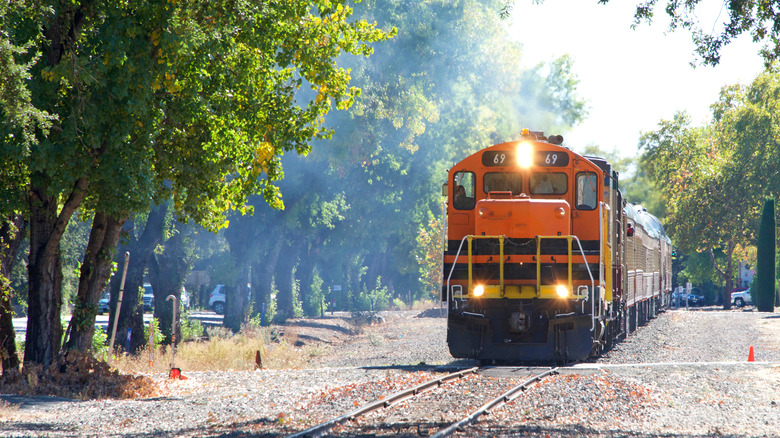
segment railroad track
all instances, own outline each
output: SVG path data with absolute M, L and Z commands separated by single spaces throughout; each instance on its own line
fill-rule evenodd
M 309 438 L 320 437 L 336 426 L 355 419 L 372 411 L 391 407 L 422 393 L 439 386 L 449 381 L 459 379 L 469 374 L 479 374 L 479 367 L 474 367 L 443 376 L 395 393 L 391 395 L 365 405 L 353 411 L 289 436 L 286 438 Z M 460 420 L 441 430 L 432 435 L 435 438 L 442 438 L 450 436 L 460 429 L 474 422 L 482 415 L 493 409 L 511 402 L 516 398 L 532 384 L 550 375 L 559 373 L 557 367 L 537 374 L 486 403 L 479 408 Z

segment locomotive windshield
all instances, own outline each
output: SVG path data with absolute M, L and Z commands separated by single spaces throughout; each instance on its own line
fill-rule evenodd
M 567 192 L 568 180 L 566 173 L 554 173 L 540 172 L 531 174 L 530 182 L 531 194 L 539 195 L 560 194 L 564 194 Z
M 522 175 L 519 173 L 488 172 L 484 174 L 483 185 L 483 190 L 486 194 L 492 191 L 508 191 L 515 195 L 522 193 Z

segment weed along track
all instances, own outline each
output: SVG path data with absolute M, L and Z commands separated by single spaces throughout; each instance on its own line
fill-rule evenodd
M 501 379 L 485 375 L 480 368 L 474 367 L 431 379 L 388 395 L 363 405 L 352 411 L 291 435 L 287 438 L 305 438 L 329 435 L 350 436 L 430 436 L 443 437 L 450 436 L 492 409 L 510 402 L 531 385 L 548 376 L 557 373 L 557 368 L 547 369 L 517 384 L 515 378 Z

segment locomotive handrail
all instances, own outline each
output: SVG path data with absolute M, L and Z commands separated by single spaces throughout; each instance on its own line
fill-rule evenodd
M 464 236 L 461 240 L 457 251 L 449 273 L 447 279 L 447 315 L 449 318 L 449 311 L 450 305 L 449 307 L 450 297 L 450 282 L 452 274 L 456 265 L 464 242 L 468 236 Z M 461 300 L 462 298 L 462 288 L 461 290 Z M 454 295 L 452 299 L 454 302 Z
M 503 253 L 504 241 L 507 237 L 502 235 L 498 236 L 488 236 L 466 235 L 461 240 L 449 273 L 447 279 L 447 290 L 448 314 L 449 312 L 450 290 L 450 281 L 462 249 L 464 241 L 468 240 L 467 248 L 468 252 L 468 288 L 467 293 L 471 292 L 472 284 L 472 252 L 471 241 L 475 238 L 479 239 L 498 238 L 500 242 L 500 290 L 503 291 L 504 283 L 504 264 Z M 454 301 L 454 296 L 452 298 Z
M 572 239 L 577 241 L 579 250 L 591 281 L 591 287 L 595 292 L 595 281 L 593 277 L 586 257 L 579 238 L 576 235 L 554 236 L 536 236 L 537 244 L 537 252 L 536 256 L 537 260 L 537 273 L 536 277 L 537 281 L 537 291 L 541 290 L 541 243 L 542 239 L 567 239 L 568 245 L 568 250 L 567 254 L 568 260 L 568 288 L 573 291 L 572 268 Z M 579 301 L 579 292 L 577 295 Z
M 470 293 L 473 285 L 472 268 L 473 268 L 472 257 L 472 246 L 471 244 L 473 239 L 498 239 L 500 244 L 499 247 L 499 289 L 503 295 L 504 287 L 504 241 L 508 238 L 503 235 L 466 235 L 461 240 L 449 273 L 447 279 L 447 302 L 450 303 L 451 277 L 457 264 L 464 242 L 467 242 L 468 270 L 468 286 L 467 293 Z M 584 250 L 578 237 L 574 235 L 568 235 L 564 236 L 536 236 L 537 246 L 537 280 L 536 289 L 538 294 L 541 290 L 541 239 L 567 239 L 568 243 L 568 286 L 574 296 L 573 288 L 572 271 L 572 239 L 577 241 L 579 251 L 581 255 L 591 282 L 591 290 L 595 291 L 595 281 L 590 269 Z M 577 300 L 581 299 L 579 293 L 577 293 Z M 596 328 L 593 326 L 591 332 Z M 452 301 L 455 298 L 453 294 Z M 449 304 L 447 307 L 449 312 Z

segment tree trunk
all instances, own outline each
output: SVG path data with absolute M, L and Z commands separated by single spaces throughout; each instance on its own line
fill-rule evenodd
M 167 203 L 153 207 L 148 216 L 144 230 L 137 239 L 131 239 L 126 248 L 130 253 L 130 259 L 126 276 L 126 282 L 117 327 L 117 337 L 114 345 L 124 345 L 128 329 L 132 329 L 129 352 L 136 352 L 146 344 L 146 339 L 144 335 L 143 306 L 139 292 L 143 285 L 145 271 L 156 247 L 162 240 L 162 232 L 168 206 Z M 111 289 L 111 295 L 109 327 L 113 327 L 113 321 L 121 278 L 121 274 L 114 276 Z M 135 221 L 129 220 L 125 224 L 125 229 L 132 237 Z M 124 260 L 124 251 L 120 251 L 121 255 L 119 266 L 123 266 Z
M 710 248 L 709 253 L 714 269 L 724 283 L 725 285 L 725 289 L 722 294 L 723 298 L 723 310 L 730 310 L 731 306 L 731 291 L 733 287 L 733 277 L 732 273 L 733 267 L 733 258 L 734 246 L 731 242 L 727 242 L 726 245 L 725 255 L 726 259 L 726 266 L 725 271 L 720 269 L 715 259 L 714 251 Z
M 231 329 L 235 333 L 239 332 L 247 316 L 248 292 L 247 285 L 249 274 L 249 264 L 245 263 L 242 267 L 238 280 L 232 285 L 225 287 L 225 295 L 226 299 L 225 308 L 225 314 L 223 322 L 224 326 Z
M 32 186 L 28 193 L 28 200 L 30 211 L 30 248 L 28 270 L 29 291 L 28 296 L 28 320 L 26 336 L 24 361 L 48 367 L 59 353 L 62 339 L 61 310 L 62 301 L 61 292 L 62 277 L 59 245 L 68 223 L 75 211 L 83 200 L 88 183 L 83 177 L 75 183 L 72 192 L 60 209 L 58 204 L 59 197 L 48 195 L 46 186 Z M 43 180 L 42 175 L 33 175 L 31 180 Z
M 155 292 L 154 298 L 155 302 L 154 317 L 158 320 L 160 330 L 165 337 L 165 343 L 170 344 L 173 324 L 173 300 L 168 300 L 169 295 L 173 295 L 176 299 L 176 303 L 180 308 L 181 296 L 181 291 L 190 267 L 185 248 L 183 235 L 181 230 L 166 241 L 163 253 L 156 256 L 156 269 L 151 270 L 150 281 Z M 176 322 L 175 338 L 177 345 L 181 338 L 181 328 L 180 321 Z
M 294 248 L 290 248 L 281 255 L 277 265 L 277 269 L 274 278 L 274 282 L 278 291 L 277 298 L 277 319 L 283 321 L 294 316 L 294 304 L 296 299 L 295 294 L 292 273 L 298 260 L 298 252 Z
M 306 316 L 319 316 L 321 305 L 321 297 L 314 297 L 314 292 L 312 287 L 314 272 L 315 258 L 309 250 L 301 259 L 296 271 L 296 275 L 299 281 L 300 300 L 302 304 L 303 309 Z
M 115 250 L 125 218 L 118 220 L 104 213 L 96 213 L 94 218 L 88 243 L 81 268 L 78 290 L 75 307 L 73 312 L 68 330 L 69 335 L 64 348 L 71 350 L 89 351 L 91 349 L 98 302 L 111 275 L 112 263 L 112 255 Z
M 254 265 L 252 272 L 254 276 L 253 281 L 254 301 L 256 304 L 253 310 L 253 316 L 257 316 L 262 310 L 262 303 L 266 303 L 266 306 L 270 305 L 271 288 L 274 274 L 276 270 L 277 264 L 283 245 L 283 239 L 277 239 L 273 246 L 264 259 L 258 260 Z
M 12 370 L 19 370 L 19 361 L 15 341 L 15 332 L 13 326 L 13 309 L 12 305 L 13 291 L 10 286 L 9 279 L 11 270 L 25 233 L 26 223 L 22 214 L 17 214 L 7 219 L 0 227 L 0 245 L 3 249 L 0 253 L 0 367 L 0 375 Z

